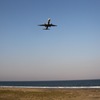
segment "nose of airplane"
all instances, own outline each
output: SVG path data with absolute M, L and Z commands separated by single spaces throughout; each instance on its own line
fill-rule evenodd
M 48 20 L 51 20 L 49 17 Z

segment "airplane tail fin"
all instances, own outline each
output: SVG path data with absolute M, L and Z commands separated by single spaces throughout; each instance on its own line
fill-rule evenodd
M 49 29 L 43 28 L 45 29 L 42 30 L 51 30 Z

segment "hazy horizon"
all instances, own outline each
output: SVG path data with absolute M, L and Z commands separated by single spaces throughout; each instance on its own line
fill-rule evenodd
M 49 0 L 51 1 L 43 0 L 0 0 L 0 56 L 0 81 L 21 81 L 54 80 L 73 80 L 96 79 L 100 79 L 100 0 L 58 0 Z M 57 25 L 57 27 L 51 27 L 50 30 L 42 30 L 44 27 L 37 26 L 46 22 L 48 18 L 51 18 L 51 23 Z

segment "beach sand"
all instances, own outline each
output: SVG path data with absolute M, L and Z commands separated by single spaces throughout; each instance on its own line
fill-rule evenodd
M 62 89 L 46 88 L 7 88 L 1 87 L 0 90 L 0 100 L 100 100 L 100 89 Z

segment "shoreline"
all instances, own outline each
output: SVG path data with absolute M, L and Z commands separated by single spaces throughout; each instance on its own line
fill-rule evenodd
M 58 89 L 62 88 L 60 89 L 100 89 L 100 86 L 77 86 L 69 87 L 63 86 L 65 87 L 59 86 L 55 87 L 47 86 L 0 86 L 0 88 L 34 88 L 32 89 L 37 88 L 43 89 L 41 88 L 45 89 L 44 88 L 50 89 L 48 88 L 57 89 L 58 87 Z
M 13 88 L 5 87 L 0 87 L 0 100 L 100 100 L 100 88 L 19 88 L 11 87 Z

